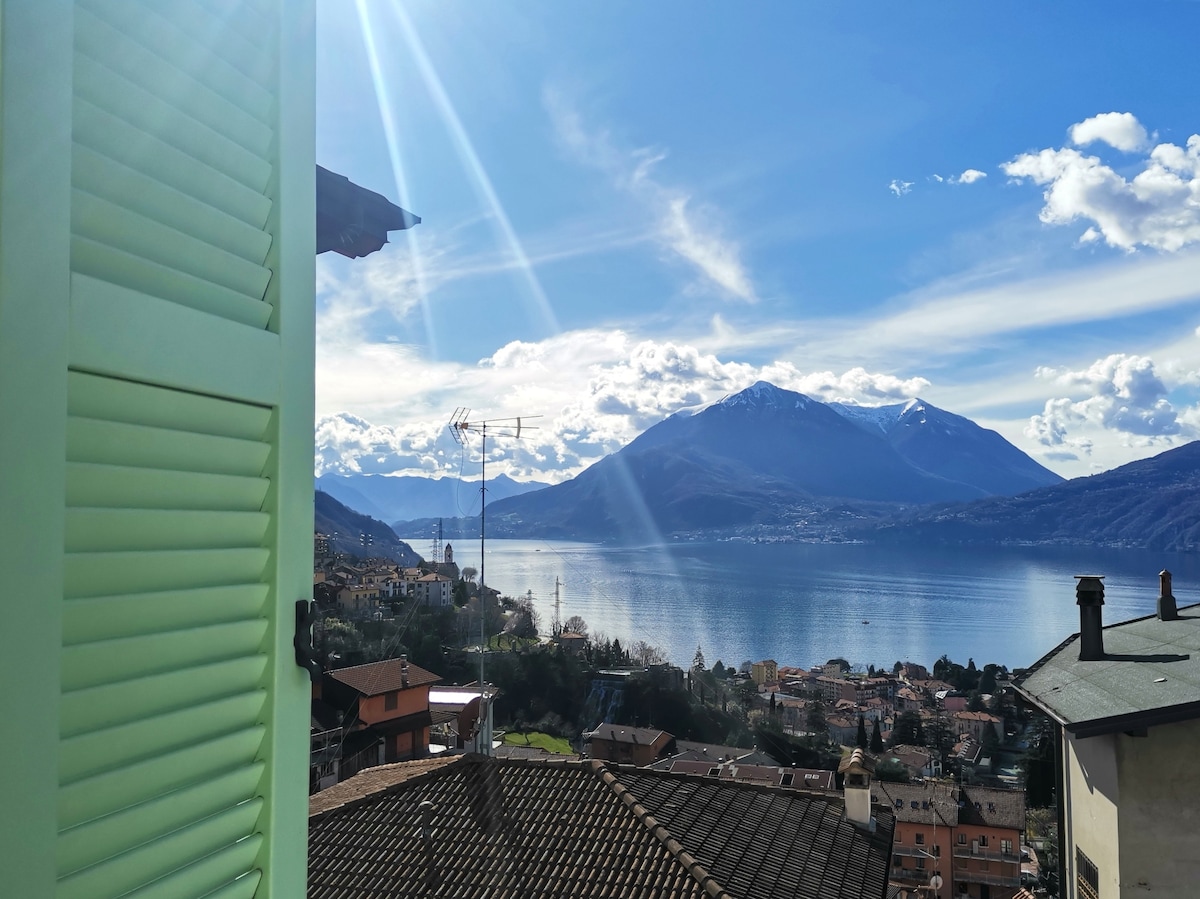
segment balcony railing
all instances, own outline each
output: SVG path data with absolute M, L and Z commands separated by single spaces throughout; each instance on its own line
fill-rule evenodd
M 914 846 L 898 845 L 893 845 L 893 854 L 906 857 L 918 857 L 930 859 L 939 859 L 938 854 L 933 851 L 933 846 L 918 845 Z
M 967 858 L 994 861 L 1018 863 L 1020 858 L 1013 852 L 1005 852 L 983 848 L 976 849 L 966 845 L 955 845 L 953 852 L 955 858 Z
M 994 886 L 1016 887 L 1021 885 L 1020 875 L 1013 876 L 955 868 L 953 872 L 953 878 L 955 882 L 982 884 Z

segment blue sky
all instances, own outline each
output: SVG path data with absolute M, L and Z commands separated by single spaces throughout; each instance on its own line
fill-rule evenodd
M 611 2 L 596 4 L 348 1 L 318 4 L 318 162 L 400 202 L 425 221 L 364 261 L 318 256 L 317 472 L 475 473 L 444 427 L 457 406 L 484 418 L 542 415 L 528 439 L 489 444 L 489 470 L 549 481 L 572 475 L 671 413 L 742 389 L 760 378 L 821 398 L 875 405 L 919 397 L 988 426 L 1066 477 L 1104 470 L 1193 439 L 1200 433 L 1200 141 L 1200 111 L 1192 73 L 1200 3 L 782 3 Z

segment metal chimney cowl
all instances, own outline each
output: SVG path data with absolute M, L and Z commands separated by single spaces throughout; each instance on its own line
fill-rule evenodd
M 1077 604 L 1080 609 L 1080 661 L 1099 661 L 1105 657 L 1103 638 L 1102 607 L 1104 603 L 1104 588 L 1102 576 L 1086 575 L 1077 575 Z
M 1176 601 L 1172 592 L 1172 576 L 1169 571 L 1164 569 L 1160 574 L 1160 595 L 1157 602 L 1157 617 L 1164 621 L 1178 620 L 1179 616 Z

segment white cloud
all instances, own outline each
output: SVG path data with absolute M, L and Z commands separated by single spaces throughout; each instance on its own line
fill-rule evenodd
M 938 183 L 945 183 L 954 185 L 961 184 L 972 184 L 987 177 L 986 173 L 978 169 L 968 168 L 958 175 L 944 176 L 937 174 L 931 176 L 934 181 Z
M 620 151 L 607 131 L 589 131 L 579 114 L 559 92 L 546 90 L 544 100 L 559 141 L 578 160 L 607 174 L 616 186 L 633 197 L 654 216 L 657 222 L 656 237 L 659 243 L 686 261 L 703 276 L 705 283 L 717 287 L 723 295 L 749 302 L 757 301 L 754 284 L 743 259 L 740 245 L 717 226 L 723 215 L 710 204 L 698 200 L 692 191 L 667 184 L 655 176 L 655 170 L 667 155 L 664 151 L 646 148 L 629 151 Z
M 897 179 L 893 179 L 889 185 L 889 189 L 896 197 L 900 197 L 911 192 L 913 186 L 913 182 L 908 182 Z
M 544 415 L 529 421 L 525 439 L 489 443 L 489 471 L 505 471 L 514 477 L 558 480 L 570 476 L 631 441 L 636 435 L 675 412 L 711 403 L 763 379 L 823 399 L 874 404 L 910 397 L 930 385 L 923 377 L 906 378 L 854 368 L 837 375 L 833 371 L 805 372 L 784 361 L 760 365 L 725 360 L 690 345 L 668 341 L 636 340 L 621 331 L 590 330 L 563 334 L 537 342 L 512 341 L 475 366 L 441 366 L 436 387 L 427 377 L 398 404 L 375 403 L 370 413 L 343 411 L 323 414 L 317 425 L 316 472 L 360 472 L 426 474 L 457 473 L 461 458 L 445 432 L 452 407 L 464 404 L 487 412 L 487 418 Z M 382 376 L 391 383 L 411 383 L 419 362 L 396 358 Z
M 1052 380 L 1072 395 L 1048 399 L 1042 412 L 1031 417 L 1024 434 L 1044 446 L 1073 448 L 1090 454 L 1092 440 L 1074 435 L 1078 429 L 1117 432 L 1129 443 L 1143 446 L 1173 443 L 1174 437 L 1189 437 L 1195 433 L 1193 426 L 1185 421 L 1167 398 L 1168 388 L 1150 357 L 1117 353 L 1098 360 L 1084 370 L 1039 368 L 1036 373 L 1039 378 Z M 1195 373 L 1177 370 L 1179 382 L 1187 382 Z
M 1109 112 L 1096 115 L 1072 126 L 1070 130 L 1071 141 L 1078 146 L 1084 146 L 1097 141 L 1103 142 L 1116 149 L 1129 153 L 1143 149 L 1148 143 L 1148 134 L 1137 118 L 1130 113 Z
M 1130 251 L 1142 246 L 1173 252 L 1200 240 L 1200 135 L 1192 135 L 1184 148 L 1167 142 L 1156 146 L 1142 164 L 1142 170 L 1129 180 L 1095 156 L 1086 155 L 1071 146 L 1022 154 L 1002 166 L 1003 171 L 1017 181 L 1028 179 L 1045 188 L 1041 221 L 1061 226 L 1081 218 L 1093 223 L 1080 237 L 1081 244 L 1098 241 L 1101 237 L 1111 246 Z M 1072 127 L 1072 139 L 1079 144 L 1101 141 L 1129 153 L 1145 145 L 1146 132 L 1132 115 L 1111 113 L 1089 119 Z

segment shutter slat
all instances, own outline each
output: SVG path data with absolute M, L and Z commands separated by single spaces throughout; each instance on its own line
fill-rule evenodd
M 255 512 L 200 511 L 88 508 L 71 508 L 66 512 L 66 548 L 68 552 L 105 552 L 138 550 L 211 549 L 261 545 L 265 540 L 270 517 L 267 513 Z
M 269 485 L 268 479 L 135 468 L 72 462 L 67 464 L 67 496 L 69 505 L 175 509 L 195 509 L 260 511 Z
M 66 878 L 60 882 L 57 899 L 107 899 L 124 895 L 134 888 L 170 875 L 219 851 L 235 845 L 252 834 L 263 805 L 262 798 L 256 798 L 217 813 Z M 229 874 L 242 873 L 234 867 Z
M 74 415 L 251 440 L 263 440 L 270 420 L 270 409 L 231 401 L 78 372 L 69 372 L 68 412 Z
M 268 659 L 263 653 L 191 668 L 180 668 L 155 675 L 69 692 L 62 696 L 60 731 L 64 739 L 162 714 L 170 710 L 197 705 L 253 688 L 260 684 Z
M 75 144 L 72 151 L 72 179 L 74 186 L 111 202 L 123 205 L 149 219 L 193 236 L 256 265 L 263 265 L 271 244 L 270 234 L 222 210 L 149 176 L 84 145 Z
M 74 55 L 76 96 L 103 108 L 137 128 L 158 137 L 255 191 L 265 192 L 271 173 L 270 162 L 214 131 L 184 112 L 159 99 L 91 57 L 77 51 Z
M 262 833 L 256 833 L 234 844 L 127 895 L 131 899 L 177 899 L 194 896 L 202 897 L 227 884 L 234 878 L 254 871 L 253 866 L 263 843 Z M 301 858 L 296 864 L 304 864 Z
M 274 307 L 262 298 L 257 299 L 114 247 L 75 234 L 71 240 L 71 256 L 72 270 L 82 275 L 108 282 L 154 297 L 257 328 L 266 328 Z
M 254 690 L 206 703 L 182 708 L 100 730 L 63 739 L 60 744 L 59 759 L 60 784 L 66 784 L 140 761 L 188 745 L 254 725 L 265 703 L 266 691 Z
M 160 834 L 173 831 L 251 798 L 258 792 L 265 767 L 264 762 L 256 762 L 206 780 L 154 798 L 135 806 L 77 825 L 60 834 L 57 849 L 59 870 L 69 874 L 110 858 L 129 848 L 147 843 Z
M 185 149 L 170 144 L 155 132 L 147 131 L 80 97 L 76 97 L 73 109 L 73 138 L 75 142 L 143 173 L 159 182 L 224 212 L 257 229 L 264 228 L 272 205 L 270 198 L 189 154 Z
M 270 270 L 188 234 L 155 222 L 123 206 L 76 188 L 72 198 L 72 231 L 74 235 L 216 285 L 261 303 L 271 276 Z
M 254 869 L 212 892 L 206 894 L 202 899 L 254 899 L 262 876 L 261 870 Z
M 201 783 L 240 767 L 252 765 L 261 747 L 266 727 L 256 726 L 208 742 L 197 744 L 120 769 L 60 787 L 57 804 L 60 830 L 133 806 L 185 786 Z
M 265 619 L 258 619 L 76 645 L 63 648 L 61 669 L 62 689 L 67 692 L 96 686 L 255 654 L 259 651 L 268 623 Z
M 82 0 L 78 6 L 87 9 L 153 53 L 160 54 L 169 47 L 169 60 L 231 103 L 236 104 L 264 124 L 271 125 L 275 102 L 268 90 L 231 65 L 210 47 L 197 40 L 195 36 L 156 15 L 148 15 L 131 2 L 117 3 L 110 0 Z M 257 32 L 261 34 L 270 30 L 265 26 Z
M 96 419 L 73 416 L 68 419 L 67 458 L 72 461 L 202 473 L 248 476 L 257 476 L 262 473 L 270 448 L 267 443 Z
M 185 35 L 195 44 L 222 58 L 237 70 L 263 88 L 270 89 L 274 81 L 273 63 L 278 59 L 273 47 L 266 49 L 275 39 L 275 27 L 270 19 L 261 18 L 253 19 L 259 24 L 249 25 L 245 16 L 247 9 L 239 2 L 218 13 L 188 0 L 176 0 L 171 4 L 169 15 L 162 14 L 157 0 L 134 0 L 142 16 L 153 19 L 168 18 L 181 34 L 181 41 Z M 258 42 L 249 40 L 245 34 L 254 34 Z M 240 22 L 241 28 L 235 27 L 235 22 Z
M 270 557 L 270 549 L 253 547 L 210 550 L 171 550 L 100 553 L 71 553 L 66 555 L 64 570 L 64 596 L 69 599 L 81 597 L 246 583 L 261 580 Z
M 177 64 L 151 52 L 132 37 L 115 28 L 83 7 L 78 7 L 76 22 L 76 49 L 94 59 L 166 103 L 184 111 L 208 127 L 230 139 L 257 156 L 264 157 L 269 153 L 272 137 L 271 130 L 264 122 L 257 120 L 238 104 L 231 102 L 202 83 Z
M 263 616 L 269 588 L 264 582 L 184 590 L 175 590 L 127 595 L 111 595 L 69 600 L 63 605 L 63 643 L 68 646 L 82 643 L 224 623 Z

